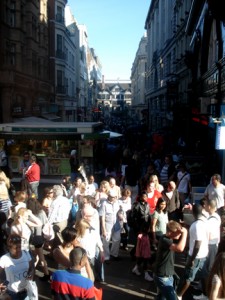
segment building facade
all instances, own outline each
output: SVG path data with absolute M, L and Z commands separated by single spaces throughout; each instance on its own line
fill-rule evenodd
M 51 100 L 54 96 L 54 89 L 50 79 L 49 56 L 49 35 L 48 12 L 48 0 L 32 1 L 17 0 L 17 1 L 4 0 L 0 2 L 0 41 L 0 106 L 1 104 L 0 122 L 5 122 L 12 121 L 14 118 L 34 115 L 35 116 L 42 116 L 51 109 Z
M 145 78 L 147 62 L 147 36 L 145 36 L 141 38 L 135 57 L 132 67 L 131 72 L 131 79 L 132 101 L 132 114 L 135 115 L 135 119 L 138 121 L 143 119 L 143 114 L 144 112 L 144 116 L 147 111 L 147 104 L 145 100 Z
M 191 4 L 191 0 L 169 0 L 165 1 L 153 0 L 150 5 L 146 20 L 145 27 L 147 31 L 147 58 L 146 81 L 146 100 L 148 105 L 149 119 L 149 129 L 154 132 L 161 131 L 161 132 L 173 130 L 173 135 L 178 138 L 182 134 L 187 135 L 188 125 L 188 89 L 191 78 L 190 71 L 185 62 L 186 51 L 189 50 L 190 38 L 185 33 L 186 24 L 188 19 L 188 15 Z M 182 128 L 180 125 L 182 122 Z

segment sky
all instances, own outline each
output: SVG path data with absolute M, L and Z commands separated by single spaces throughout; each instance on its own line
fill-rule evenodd
M 78 24 L 85 24 L 87 28 L 89 47 L 94 48 L 96 53 L 100 60 L 102 65 L 102 74 L 105 78 L 105 80 L 129 80 L 131 75 L 131 69 L 138 47 L 139 43 L 145 32 L 144 26 L 151 0 L 68 0 L 68 3 L 75 18 Z

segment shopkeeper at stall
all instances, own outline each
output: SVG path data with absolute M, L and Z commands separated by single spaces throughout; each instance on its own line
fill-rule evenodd
M 32 154 L 30 159 L 31 165 L 27 168 L 29 169 L 25 172 L 27 183 L 28 181 L 28 194 L 30 195 L 34 193 L 38 200 L 38 188 L 40 180 L 40 167 L 37 163 L 37 159 L 36 155 Z

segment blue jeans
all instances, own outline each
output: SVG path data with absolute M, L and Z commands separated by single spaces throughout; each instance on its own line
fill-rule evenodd
M 176 292 L 175 291 L 173 285 L 173 276 L 164 277 L 160 277 L 154 274 L 154 281 L 156 285 L 158 290 L 158 294 L 156 297 L 157 300 L 177 300 Z

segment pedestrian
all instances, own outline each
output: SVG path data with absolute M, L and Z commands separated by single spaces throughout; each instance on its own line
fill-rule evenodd
M 191 192 L 191 178 L 190 174 L 187 170 L 186 166 L 184 162 L 180 162 L 178 165 L 177 181 L 176 182 L 177 189 L 179 193 L 179 199 L 181 203 L 181 208 L 188 202 L 189 196 Z
M 144 278 L 147 281 L 153 281 L 153 278 L 149 275 L 148 270 L 148 266 L 151 255 L 150 245 L 149 232 L 149 228 L 148 224 L 144 224 L 142 228 L 140 233 L 139 233 L 137 238 L 136 253 L 135 252 L 136 260 L 136 264 L 134 268 L 132 269 L 132 273 L 133 273 L 139 276 L 141 275 L 140 269 L 143 264 Z
M 151 215 L 154 213 L 155 209 L 158 199 L 162 197 L 160 192 L 156 190 L 154 181 L 149 181 L 148 185 L 147 186 L 147 190 L 148 198 L 147 203 L 148 201 L 150 214 Z
M 110 255 L 113 260 L 118 260 L 119 251 L 120 245 L 121 233 L 120 228 L 115 227 L 117 219 L 117 214 L 119 210 L 119 203 L 117 199 L 118 195 L 118 194 L 111 190 L 110 190 L 108 195 L 108 199 L 103 202 L 100 209 L 99 214 L 100 215 L 103 245 L 103 246 L 106 264 L 110 259 Z M 111 243 L 111 249 L 110 246 L 110 241 Z
M 8 218 L 12 204 L 9 196 L 10 180 L 3 171 L 0 171 L 0 211 L 1 211 L 5 213 L 7 218 Z
M 167 205 L 166 201 L 162 198 L 159 198 L 157 204 L 156 203 L 156 208 L 151 218 L 151 224 L 152 242 L 155 248 L 156 248 L 160 237 L 166 233 L 166 227 L 168 222 Z
M 120 185 L 119 187 L 116 183 L 116 179 L 114 177 L 110 177 L 109 179 L 110 191 L 111 191 L 116 195 L 117 201 L 121 196 L 121 192 Z
M 27 151 L 26 150 L 23 154 L 23 158 L 20 162 L 19 168 L 19 172 L 22 176 L 21 181 L 21 190 L 27 191 L 28 189 L 27 183 L 26 176 L 25 174 L 31 164 L 30 157 L 30 153 Z
M 86 251 L 82 248 L 77 246 L 70 252 L 69 256 L 71 263 L 71 267 L 66 270 L 59 270 L 53 273 L 52 277 L 51 286 L 52 294 L 54 300 L 70 298 L 69 299 L 91 300 L 95 300 L 94 286 L 92 281 L 88 278 L 81 276 L 81 270 L 85 265 L 88 259 Z
M 202 214 L 202 206 L 198 204 L 194 204 L 192 210 L 195 221 L 191 225 L 189 231 L 189 248 L 187 260 L 185 267 L 185 269 L 180 281 L 177 292 L 179 300 L 183 298 L 182 297 L 196 277 L 197 272 L 199 272 L 199 278 L 202 279 L 203 277 L 203 271 L 204 267 L 208 253 L 208 225 L 206 219 Z
M 165 190 L 162 191 L 162 198 L 166 199 L 167 205 L 168 219 L 170 220 L 174 220 L 178 222 L 181 218 L 183 221 L 183 216 L 182 209 L 180 205 L 179 193 L 178 192 L 176 188 L 176 185 L 174 181 L 169 181 L 165 187 Z
M 208 185 L 205 190 L 204 195 L 208 200 L 215 199 L 217 204 L 217 209 L 220 216 L 222 213 L 222 211 L 225 205 L 225 187 L 221 182 L 221 176 L 218 174 L 214 174 L 211 178 L 211 183 L 209 184 Z
M 99 190 L 97 192 L 95 196 L 95 201 L 97 209 L 99 210 L 103 202 L 108 199 L 108 195 L 110 188 L 109 182 L 105 180 L 101 181 Z
M 32 235 L 32 228 L 34 227 L 38 227 L 42 225 L 41 221 L 28 209 L 23 207 L 21 208 L 20 208 L 15 216 L 14 220 L 11 227 L 10 233 L 12 234 L 16 234 L 20 236 L 22 240 L 22 250 L 30 251 L 30 239 Z
M 60 244 L 61 244 L 62 240 L 61 233 L 63 229 L 67 226 L 69 214 L 71 207 L 69 200 L 65 197 L 63 195 L 63 190 L 61 186 L 59 185 L 54 185 L 53 188 L 53 200 L 51 205 L 49 209 L 48 222 L 53 225 L 53 228 L 55 233 L 55 237 L 53 241 L 52 242 L 52 246 L 53 248 Z
M 42 281 L 47 281 L 51 278 L 50 277 L 46 260 L 44 255 L 43 248 L 45 240 L 42 233 L 43 226 L 48 222 L 47 216 L 42 206 L 39 201 L 35 198 L 29 198 L 27 201 L 27 208 L 31 210 L 32 214 L 38 218 L 40 220 L 41 224 L 40 226 L 34 227 L 33 232 L 33 237 L 31 243 L 34 247 L 35 261 L 35 268 L 39 262 L 40 264 L 43 269 L 44 276 L 38 278 Z
M 167 229 L 165 234 L 160 238 L 157 249 L 155 262 L 153 265 L 154 281 L 156 285 L 158 290 L 158 294 L 156 298 L 158 300 L 162 299 L 173 300 L 177 300 L 176 292 L 174 288 L 174 277 L 175 273 L 174 266 L 174 252 L 181 252 L 185 249 L 187 237 L 187 230 L 175 221 L 171 220 L 167 225 Z
M 141 234 L 141 229 L 145 227 L 146 225 L 149 229 L 150 228 L 151 220 L 148 202 L 147 203 L 148 196 L 147 192 L 143 191 L 137 196 L 137 201 L 132 204 L 131 210 L 127 212 L 127 219 L 128 225 L 130 228 L 129 235 L 129 239 L 134 245 L 134 246 L 131 251 L 130 254 L 134 259 L 136 251 L 137 237 L 140 232 Z
M 210 272 L 208 283 L 208 291 L 207 295 L 209 300 L 221 299 L 225 299 L 225 252 L 220 252 L 217 256 Z
M 40 180 L 40 167 L 37 162 L 37 156 L 34 154 L 32 154 L 30 158 L 30 165 L 25 173 L 26 179 L 28 183 L 28 195 L 31 196 L 33 192 L 38 200 L 38 188 Z
M 131 192 L 131 199 L 132 203 L 134 203 L 137 197 L 138 193 L 138 182 L 140 178 L 140 168 L 139 168 L 135 159 L 130 159 L 126 168 L 125 169 L 125 188 L 129 189 Z
M 163 186 L 164 185 L 169 181 L 173 180 L 173 182 L 176 178 L 176 171 L 175 166 L 172 155 L 169 154 L 165 156 L 164 163 L 160 172 L 160 182 Z
M 77 150 L 73 149 L 70 154 L 70 158 L 69 160 L 71 172 L 70 179 L 71 177 L 71 182 L 73 183 L 78 175 L 79 175 L 78 168 L 79 170 L 79 162 L 77 156 Z
M 8 252 L 0 258 L 0 273 L 4 270 L 6 275 L 6 279 L 9 285 L 5 286 L 7 295 L 9 295 L 11 300 L 23 300 L 28 299 L 26 287 L 27 285 L 27 280 L 31 280 L 34 275 L 34 271 L 33 262 L 29 252 L 27 251 L 22 251 L 21 247 L 22 241 L 21 236 L 13 234 L 8 237 L 7 242 Z M 5 285 L 1 283 L 0 288 L 1 288 Z
M 44 193 L 42 201 L 42 206 L 47 216 L 48 216 L 49 212 L 49 209 L 52 203 L 53 199 L 53 187 L 51 186 L 44 188 Z
M 63 242 L 59 245 L 53 250 L 53 257 L 55 261 L 56 261 L 58 265 L 58 269 L 62 270 L 67 269 L 71 267 L 71 263 L 69 255 L 72 250 L 77 246 L 80 246 L 80 244 L 76 237 L 77 237 L 77 233 L 74 227 L 69 227 L 67 226 L 62 232 L 62 236 Z M 94 280 L 94 276 L 88 259 L 87 261 L 83 268 L 81 268 L 81 275 L 85 277 L 90 278 L 93 282 Z
M 121 232 L 121 239 L 122 249 L 127 250 L 129 249 L 127 247 L 128 241 L 129 227 L 127 221 L 127 210 L 128 212 L 131 208 L 131 191 L 127 188 L 126 188 L 122 190 L 121 197 L 119 200 L 119 205 L 121 206 L 124 213 L 123 222 L 123 229 Z

